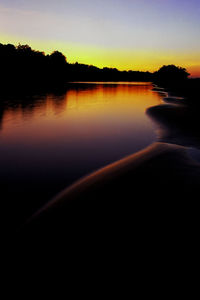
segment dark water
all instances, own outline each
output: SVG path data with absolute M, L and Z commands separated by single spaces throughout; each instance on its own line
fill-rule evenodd
M 17 224 L 21 222 L 62 189 L 81 177 L 109 163 L 141 150 L 153 142 L 156 138 L 154 125 L 145 112 L 147 108 L 161 103 L 162 95 L 152 90 L 151 84 L 145 83 L 132 83 L 104 84 L 73 84 L 67 90 L 57 94 L 25 95 L 1 95 L 0 106 L 0 174 L 2 201 L 8 204 L 12 214 L 8 216 L 8 221 L 12 218 Z

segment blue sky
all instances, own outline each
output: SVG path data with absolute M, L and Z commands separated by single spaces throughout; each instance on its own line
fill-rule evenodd
M 166 63 L 172 59 L 174 64 L 176 59 L 179 64 L 182 62 L 184 66 L 200 67 L 200 0 L 173 0 L 103 0 L 99 1 L 95 0 L 72 0 L 74 1 L 62 0 L 36 0 L 32 1 L 24 0 L 0 0 L 0 37 L 3 42 L 26 42 L 33 46 L 43 48 L 47 51 L 56 48 L 63 51 L 74 60 L 78 60 L 97 65 L 102 66 L 105 60 L 105 66 L 111 61 L 111 66 L 119 60 L 117 67 L 122 68 L 128 68 L 128 58 L 130 61 L 130 68 L 134 67 L 134 60 L 135 58 L 135 66 L 143 68 L 145 63 L 148 69 L 148 59 L 149 61 L 149 69 L 153 67 L 152 62 L 157 67 L 161 62 Z

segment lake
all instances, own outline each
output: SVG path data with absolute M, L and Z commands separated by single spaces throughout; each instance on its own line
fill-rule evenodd
M 4 202 L 8 203 L 12 214 L 9 213 L 8 223 L 12 217 L 16 225 L 22 222 L 42 205 L 56 194 L 76 180 L 89 173 L 112 162 L 143 149 L 156 140 L 156 131 L 155 126 L 145 112 L 148 107 L 160 104 L 162 100 L 162 95 L 152 90 L 152 83 L 140 83 L 72 83 L 65 90 L 54 93 L 49 93 L 25 95 L 15 95 L 12 90 L 12 96 L 6 95 L 0 95 L 0 177 L 2 196 Z

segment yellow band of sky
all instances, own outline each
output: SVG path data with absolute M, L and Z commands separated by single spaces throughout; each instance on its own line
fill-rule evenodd
M 200 53 L 194 52 L 189 53 L 182 51 L 147 50 L 133 49 L 120 49 L 97 47 L 93 45 L 83 45 L 75 43 L 52 41 L 30 40 L 26 38 L 0 35 L 0 42 L 4 44 L 10 43 L 16 45 L 20 43 L 29 45 L 36 50 L 43 51 L 47 54 L 51 53 L 55 50 L 61 51 L 67 58 L 67 62 L 73 63 L 77 62 L 96 66 L 101 68 L 106 67 L 112 67 L 121 70 L 127 70 L 148 71 L 152 72 L 158 70 L 163 64 L 173 64 L 184 67 L 190 72 L 192 76 L 200 77 Z

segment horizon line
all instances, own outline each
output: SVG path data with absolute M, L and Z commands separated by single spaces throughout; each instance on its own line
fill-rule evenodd
M 64 51 L 55 49 L 50 51 L 46 50 L 41 50 L 41 46 L 40 48 L 39 46 L 40 50 L 35 49 L 35 47 L 27 43 L 20 42 L 16 43 L 8 42 L 6 43 L 0 42 L 0 44 L 5 45 L 14 45 L 12 46 L 17 47 L 20 45 L 24 46 L 26 45 L 30 47 L 33 51 L 36 51 L 44 53 L 45 55 L 49 55 L 55 51 L 57 51 L 63 54 L 66 58 L 66 62 L 69 64 L 77 64 L 75 63 L 82 65 L 91 66 L 99 69 L 102 70 L 105 68 L 111 69 L 115 69 L 120 72 L 137 72 L 148 73 L 152 73 L 152 74 L 159 70 L 162 66 L 170 65 L 174 65 L 178 67 L 185 68 L 189 73 L 189 78 L 194 78 L 192 79 L 200 78 L 200 74 L 196 75 L 191 73 L 190 68 L 200 68 L 200 66 L 195 66 L 185 67 L 178 64 L 172 63 L 167 63 L 169 64 L 163 63 L 161 63 L 159 67 L 153 71 L 147 70 L 149 69 L 144 70 L 128 68 L 124 69 L 114 66 L 105 66 L 107 65 L 101 66 L 96 65 L 98 64 L 92 63 L 87 63 L 83 62 L 75 61 L 70 62 L 70 60 L 68 60 L 68 55 L 66 55 Z M 198 70 L 197 73 L 199 73 Z

